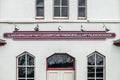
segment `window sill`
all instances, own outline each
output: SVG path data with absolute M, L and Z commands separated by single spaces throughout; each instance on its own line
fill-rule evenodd
M 87 20 L 87 18 L 85 17 L 78 17 L 78 20 Z
M 53 17 L 53 20 L 68 20 L 70 18 L 66 17 Z
M 44 20 L 44 17 L 36 17 L 35 20 Z

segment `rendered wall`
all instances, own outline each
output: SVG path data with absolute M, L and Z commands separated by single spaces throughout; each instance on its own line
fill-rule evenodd
M 35 20 L 35 0 L 0 0 L 0 20 L 29 20 L 27 21 L 31 20 Z M 87 0 L 87 19 L 90 20 L 120 20 L 120 1 L 118 0 Z M 68 22 L 70 20 L 74 21 L 77 20 L 77 8 L 78 4 L 76 3 L 79 1 L 75 0 L 69 0 L 69 18 Z M 45 0 L 45 19 L 43 20 L 48 21 L 53 20 L 53 0 Z
M 39 79 L 46 80 L 46 58 L 51 55 L 57 52 L 64 52 L 69 54 L 74 57 L 75 57 L 76 61 L 76 73 L 75 71 L 76 77 L 75 75 L 76 80 L 87 80 L 87 55 L 88 55 L 95 51 L 95 50 L 106 56 L 106 80 L 118 80 L 120 77 L 119 75 L 120 73 L 119 69 L 120 65 L 119 60 L 120 62 L 120 49 L 112 44 L 114 39 L 115 40 L 118 39 L 120 35 L 119 36 L 120 25 L 118 24 L 107 24 L 111 29 L 110 33 L 111 32 L 115 32 L 116 33 L 116 37 L 112 39 L 108 39 L 101 41 L 93 41 L 95 40 L 89 41 L 74 40 L 66 41 L 68 40 L 57 41 L 53 40 L 53 41 L 16 41 L 9 39 L 5 39 L 7 43 L 5 46 L 1 46 L 0 49 L 0 80 L 16 80 L 16 56 L 17 56 L 23 52 L 26 51 L 32 54 L 36 57 L 35 66 L 35 76 L 36 80 L 41 80 Z M 1 38 L 2 36 L 5 32 L 12 32 L 14 28 L 13 24 L 0 24 L 0 34 Z M 53 23 L 49 24 L 41 24 L 43 23 L 39 24 L 41 30 L 57 30 L 56 27 L 58 24 Z M 87 30 L 102 30 L 104 29 L 100 27 L 103 25 L 98 23 L 94 24 L 88 24 L 84 23 L 83 25 L 85 25 Z M 73 24 L 61 23 L 62 27 L 63 25 L 64 30 L 78 30 L 80 24 Z M 17 24 L 20 28 L 22 30 L 33 30 L 33 27 L 37 25 L 35 24 Z M 99 27 L 96 27 L 97 26 Z
M 9 39 L 5 39 L 7 43 L 5 46 L 0 46 L 0 80 L 16 80 L 16 56 L 17 56 L 23 52 L 26 51 L 32 54 L 36 57 L 35 66 L 35 79 L 38 80 L 46 80 L 46 58 L 51 55 L 57 52 L 64 52 L 69 54 L 74 57 L 75 57 L 76 61 L 76 71 L 75 80 L 87 80 L 87 56 L 96 50 L 97 51 L 105 56 L 106 56 L 106 80 L 119 80 L 120 78 L 120 51 L 120 47 L 117 47 L 113 45 L 113 41 L 119 38 L 120 38 L 120 23 L 113 23 L 115 22 L 106 23 L 107 21 L 112 20 L 120 20 L 120 0 L 87 0 L 87 20 L 92 20 L 97 21 L 95 20 L 100 20 L 105 23 L 105 25 L 111 28 L 110 32 L 112 32 L 116 33 L 116 37 L 112 39 L 108 39 L 101 41 L 93 41 L 95 40 L 90 41 L 86 40 L 86 41 L 77 40 L 73 40 L 67 41 L 68 40 L 56 41 L 57 40 L 49 41 L 16 41 Z M 0 0 L 0 38 L 4 39 L 2 35 L 6 32 L 10 32 L 14 31 L 14 24 L 8 22 L 16 22 L 17 20 L 22 23 L 21 24 L 17 23 L 17 26 L 19 26 L 21 31 L 32 31 L 36 25 L 36 23 L 29 22 L 30 21 L 36 22 L 35 19 L 35 0 Z M 77 0 L 70 0 L 69 3 L 70 8 L 69 9 L 69 16 L 70 16 L 68 20 L 62 20 L 65 21 L 72 21 L 68 23 L 60 23 L 59 24 L 60 20 L 55 20 L 59 22 L 51 23 L 48 22 L 44 23 L 39 23 L 40 29 L 42 31 L 57 31 L 58 26 L 62 26 L 62 30 L 65 31 L 71 30 L 75 31 L 79 31 L 80 29 L 81 23 L 85 28 L 85 30 L 99 31 L 104 30 L 103 25 L 102 23 L 91 23 L 77 20 Z M 45 0 L 45 19 L 41 21 L 53 21 L 53 10 L 52 6 L 53 4 L 52 0 Z M 27 23 L 27 20 L 29 23 L 24 24 L 24 19 Z M 105 22 L 101 20 L 106 20 L 106 22 Z M 4 22 L 5 20 L 5 23 L 1 23 Z

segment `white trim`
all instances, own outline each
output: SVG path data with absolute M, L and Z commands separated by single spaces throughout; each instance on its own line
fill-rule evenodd
M 19 23 L 23 24 L 26 23 L 39 23 L 37 22 L 42 23 L 120 23 L 120 20 L 73 20 L 75 21 L 69 20 L 0 20 L 0 23 L 10 23 L 8 24 Z
M 100 53 L 95 51 L 95 52 L 92 53 L 87 56 L 87 63 L 88 63 L 88 58 L 94 55 L 95 55 L 94 57 L 95 59 L 95 64 L 93 65 L 89 65 L 87 64 L 87 74 L 88 75 L 88 73 L 92 73 L 90 72 L 88 72 L 88 67 L 94 67 L 95 69 L 95 71 L 93 73 L 95 72 L 94 76 L 95 77 L 89 77 L 87 76 L 87 78 L 88 79 L 96 79 L 94 80 L 99 79 L 107 80 L 106 79 L 106 71 L 105 73 L 106 69 L 106 65 L 105 67 L 106 63 L 104 62 L 106 62 L 105 58 L 106 60 L 106 57 Z M 96 74 L 96 68 L 99 67 L 103 67 L 103 77 L 97 77 L 95 76 Z M 97 65 L 96 63 L 96 55 L 97 55 L 101 56 L 103 59 L 103 64 L 101 65 Z
M 35 18 L 44 18 L 45 14 L 45 5 L 44 7 L 45 4 L 45 0 L 43 0 L 43 5 L 37 5 L 37 0 L 35 0 Z M 43 16 L 37 16 L 37 8 L 41 8 L 39 7 L 43 7 Z
M 26 51 L 16 57 L 16 62 L 17 60 L 16 65 L 16 74 L 17 72 L 16 76 L 16 80 L 23 79 L 27 80 L 28 79 L 34 79 L 35 80 L 35 56 L 30 53 Z M 27 77 L 27 72 L 28 66 L 30 68 L 34 68 L 34 77 L 30 78 L 32 77 Z M 34 58 L 34 65 L 27 65 L 27 55 L 28 55 Z M 18 65 L 19 56 L 20 58 L 22 56 L 25 55 L 25 65 Z M 19 68 L 25 68 L 25 77 L 21 77 L 23 78 L 19 77 Z
M 80 20 L 84 19 L 87 19 L 87 0 L 85 0 L 85 6 L 79 6 L 79 0 L 77 0 L 78 4 L 77 9 L 77 15 L 78 19 L 82 19 Z M 85 17 L 83 17 L 79 16 L 79 8 L 85 8 Z
M 5 42 L 7 40 L 0 39 L 0 42 Z
M 93 22 L 98 23 L 96 22 L 100 23 L 98 22 L 102 22 L 115 23 L 120 23 L 120 20 L 89 20 L 87 21 L 92 23 Z
M 68 4 L 67 6 L 63 6 L 62 4 L 62 0 L 60 0 L 60 5 L 59 6 L 54 4 L 55 0 L 53 0 L 53 19 L 56 18 L 60 19 L 58 18 L 62 19 L 63 18 L 69 18 L 69 0 L 67 0 Z M 55 8 L 55 7 L 59 7 L 60 9 L 60 16 L 55 16 L 54 12 Z M 62 16 L 62 9 L 63 7 L 67 8 L 67 16 L 66 17 Z

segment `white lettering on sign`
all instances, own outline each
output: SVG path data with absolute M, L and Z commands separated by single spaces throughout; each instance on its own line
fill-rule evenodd
M 31 31 L 16 31 L 18 32 L 8 33 L 4 33 L 4 37 L 7 38 L 11 38 L 17 40 L 15 39 L 24 40 L 24 39 L 27 40 L 25 39 L 30 40 L 35 40 L 33 39 L 42 40 L 47 40 L 52 39 L 50 40 L 59 39 L 64 39 L 62 40 L 67 39 L 73 39 L 71 40 L 76 39 L 91 39 L 92 40 L 99 39 L 97 40 L 102 39 L 111 38 L 115 37 L 115 33 L 107 33 L 104 31 L 86 31 L 82 32 L 78 31 L 52 31 L 54 32 L 50 31 L 37 31 L 39 32 Z

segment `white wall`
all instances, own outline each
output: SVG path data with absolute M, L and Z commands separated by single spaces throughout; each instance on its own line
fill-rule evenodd
M 117 36 L 116 37 L 112 39 L 108 39 L 101 41 L 82 41 L 78 40 L 68 41 L 65 40 L 61 41 L 54 41 L 56 40 L 50 41 L 16 41 L 9 39 L 5 39 L 7 43 L 5 46 L 0 46 L 0 80 L 16 80 L 16 56 L 20 54 L 25 51 L 26 51 L 32 54 L 36 57 L 36 59 L 35 64 L 36 62 L 35 76 L 36 80 L 41 80 L 39 79 L 46 80 L 46 58 L 51 55 L 57 52 L 64 52 L 69 54 L 74 57 L 75 57 L 76 61 L 76 77 L 75 75 L 76 80 L 87 80 L 87 55 L 88 55 L 96 50 L 97 51 L 106 56 L 106 80 L 119 80 L 120 78 L 119 73 L 120 75 L 120 71 L 119 69 L 120 65 L 119 61 L 120 61 L 120 48 L 113 45 L 113 40 L 115 40 L 119 38 L 119 29 L 120 25 L 118 24 L 105 24 L 108 25 L 111 29 L 110 33 L 111 32 L 115 32 Z M 5 32 L 12 32 L 14 28 L 13 24 L 0 24 L 0 37 L 4 39 L 2 36 Z M 40 25 L 39 23 L 40 29 L 41 30 L 57 30 L 57 23 L 51 23 L 47 24 L 41 23 Z M 61 23 L 62 27 L 63 25 L 63 30 L 79 30 L 80 26 L 79 25 L 81 24 L 75 24 Z M 87 30 L 103 30 L 102 26 L 103 25 L 99 23 L 93 24 L 92 23 L 90 24 L 84 23 L 85 26 Z M 20 28 L 22 30 L 29 30 L 27 31 L 33 30 L 33 27 L 37 25 L 35 24 L 17 24 Z
M 79 41 L 81 40 L 69 41 L 64 40 L 62 41 L 16 41 L 9 39 L 5 39 L 6 40 L 7 44 L 4 46 L 0 46 L 0 80 L 16 80 L 16 56 L 20 54 L 25 51 L 27 51 L 34 55 L 36 58 L 36 67 L 35 71 L 36 77 L 35 75 L 36 80 L 46 80 L 46 58 L 51 55 L 57 52 L 65 52 L 76 58 L 76 80 L 87 80 L 87 55 L 88 55 L 96 50 L 102 54 L 106 56 L 106 80 L 119 80 L 120 78 L 119 73 L 120 75 L 120 69 L 119 71 L 120 63 L 120 48 L 113 45 L 113 40 L 120 38 L 120 24 L 118 23 L 105 23 L 105 25 L 111 28 L 111 32 L 112 32 L 116 33 L 116 37 L 112 39 L 107 39 L 103 41 Z M 9 20 L 13 20 L 16 21 L 18 20 L 23 21 L 25 20 L 29 22 L 29 20 L 35 21 L 35 0 L 0 0 L 0 21 L 5 20 L 9 22 Z M 120 20 L 120 1 L 118 0 L 87 0 L 87 14 L 88 20 Z M 39 23 L 40 29 L 41 30 L 51 30 L 49 31 L 57 30 L 57 28 L 60 24 L 62 26 L 62 30 L 73 30 L 77 31 L 81 29 L 80 28 L 81 24 L 85 27 L 86 30 L 95 30 L 99 31 L 100 30 L 104 30 L 102 26 L 104 25 L 102 23 L 80 23 L 76 22 L 78 23 Z M 54 0 L 45 0 L 45 20 L 42 21 L 53 21 L 53 16 L 52 18 L 53 13 L 52 2 Z M 70 7 L 69 12 L 70 10 L 70 16 L 68 21 L 77 21 L 77 0 L 70 0 L 69 3 L 70 3 Z M 14 29 L 14 25 L 9 23 L 0 23 L 0 38 L 4 39 L 5 38 L 2 37 L 5 32 L 12 32 Z M 16 24 L 20 27 L 20 31 L 21 30 L 31 31 L 37 25 L 34 23 L 26 24 L 20 23 L 22 24 Z
M 35 20 L 35 0 L 0 0 L 1 1 L 0 10 L 0 20 L 6 20 L 4 19 L 9 20 Z M 87 0 L 87 14 L 88 20 L 120 20 L 120 1 L 118 0 Z M 45 19 L 43 20 L 47 20 L 49 21 L 53 20 L 53 0 L 45 0 Z M 77 20 L 77 0 L 69 0 L 69 16 L 70 16 L 68 20 L 73 20 L 71 21 Z
M 91 19 L 98 19 L 102 20 L 106 19 L 104 20 L 109 19 L 120 19 L 120 0 L 87 0 L 88 5 L 87 3 L 88 7 L 87 5 L 88 11 L 88 18 Z
M 0 0 L 0 20 L 7 20 L 8 18 L 8 12 L 9 14 L 8 9 L 8 4 L 9 6 L 8 2 L 9 3 L 8 1 L 10 0 Z

